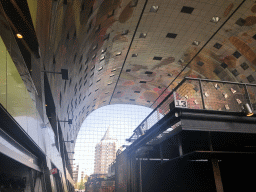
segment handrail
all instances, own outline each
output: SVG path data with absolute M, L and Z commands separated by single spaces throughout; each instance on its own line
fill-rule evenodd
M 198 80 L 209 82 L 215 82 L 227 84 L 234 84 L 243 85 L 256 86 L 256 84 L 244 83 L 234 82 L 228 81 L 214 80 L 204 79 L 196 78 L 186 77 L 182 80 L 186 79 L 187 80 L 196 80 L 200 81 Z
M 152 117 L 155 112 L 160 109 L 160 108 L 179 88 L 187 81 L 194 81 L 200 83 L 198 84 L 199 88 L 201 97 L 200 97 L 202 104 L 203 107 L 202 108 L 203 110 L 207 110 L 205 107 L 205 103 L 204 99 L 203 90 L 201 83 L 202 82 L 206 82 L 219 83 L 224 85 L 228 84 L 237 85 L 243 86 L 245 92 L 243 96 L 244 96 L 246 101 L 248 101 L 249 104 L 252 108 L 251 100 L 250 96 L 248 92 L 248 86 L 251 86 L 256 88 L 256 84 L 244 83 L 235 82 L 225 81 L 215 80 L 203 79 L 197 78 L 185 77 L 172 91 L 168 94 L 148 116 L 141 122 L 133 132 L 134 132 L 130 138 L 128 139 L 127 140 L 131 142 L 132 138 L 136 135 L 137 135 L 137 138 L 143 134 L 142 130 L 144 123 L 146 123 L 149 118 Z M 254 101 L 256 101 L 256 97 L 255 95 Z M 152 124 L 152 126 L 147 129 L 149 129 L 153 126 Z M 255 89 L 255 93 L 256 95 L 256 91 Z
M 186 78 L 184 78 L 171 92 L 171 93 L 167 95 L 163 101 L 150 113 L 138 126 L 133 132 L 134 132 L 132 136 L 130 138 L 133 136 L 138 128 L 139 127 L 154 113 L 169 97 L 173 94 L 173 92 L 177 90 L 186 80 Z

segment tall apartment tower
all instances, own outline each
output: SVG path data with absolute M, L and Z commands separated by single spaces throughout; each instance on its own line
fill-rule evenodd
M 116 158 L 116 152 L 118 147 L 117 144 L 118 144 L 117 139 L 113 138 L 113 137 L 110 133 L 110 127 L 109 127 L 100 142 L 96 145 L 95 150 L 94 170 L 94 174 L 107 174 L 108 168 L 108 167 Z
M 73 172 L 73 179 L 75 183 L 78 181 L 79 165 L 76 165 L 76 167 L 74 167 Z

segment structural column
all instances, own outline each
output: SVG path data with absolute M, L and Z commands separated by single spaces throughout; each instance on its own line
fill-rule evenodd
M 213 169 L 215 183 L 216 187 L 216 191 L 219 192 L 223 192 L 224 190 L 223 191 L 223 186 L 222 182 L 221 177 L 219 166 L 218 159 L 213 159 L 211 160 Z

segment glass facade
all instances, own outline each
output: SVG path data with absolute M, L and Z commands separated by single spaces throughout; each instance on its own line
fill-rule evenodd
M 0 100 L 1 104 L 16 121 L 29 136 L 43 149 L 40 124 L 43 123 L 36 109 L 35 96 L 35 91 L 32 87 L 28 90 L 22 78 L 26 79 L 30 79 L 25 77 L 27 74 L 22 77 L 21 76 L 18 71 L 1 37 L 0 42 Z

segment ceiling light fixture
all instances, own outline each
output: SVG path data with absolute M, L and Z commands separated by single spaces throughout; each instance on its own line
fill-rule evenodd
M 139 37 L 140 38 L 146 38 L 147 34 L 148 33 L 141 33 Z
M 182 63 L 184 63 L 184 61 L 185 60 L 181 59 L 177 62 Z
M 102 54 L 106 52 L 107 48 L 106 49 L 102 49 L 101 54 L 102 52 Z
M 198 46 L 200 43 L 200 41 L 193 41 L 192 45 L 194 45 Z
M 224 93 L 222 93 L 225 99 L 226 98 L 228 97 L 228 94 Z
M 216 89 L 217 90 L 221 87 L 217 84 L 214 85 L 214 86 Z
M 214 23 L 217 23 L 220 19 L 220 17 L 215 16 L 211 18 L 213 19 L 209 20 Z
M 237 103 L 240 104 L 243 102 L 239 99 L 236 99 Z
M 231 91 L 233 94 L 236 93 L 236 90 L 232 88 L 231 87 Z
M 105 58 L 105 56 L 102 56 L 100 59 L 100 61 L 103 61 Z
M 18 33 L 17 35 L 16 33 L 17 38 L 22 39 L 24 37 L 22 35 Z
M 97 49 L 97 45 L 98 47 L 97 43 L 96 45 L 94 45 L 93 49 L 92 47 L 93 50 Z
M 121 55 L 122 52 L 117 52 L 116 55 L 117 56 Z
M 150 12 L 152 12 L 156 13 L 158 11 L 159 7 L 160 6 L 153 6 L 150 8 Z
M 246 115 L 246 116 L 250 116 L 254 115 L 254 114 L 249 104 L 247 103 L 243 106 L 244 110 L 243 110 Z

